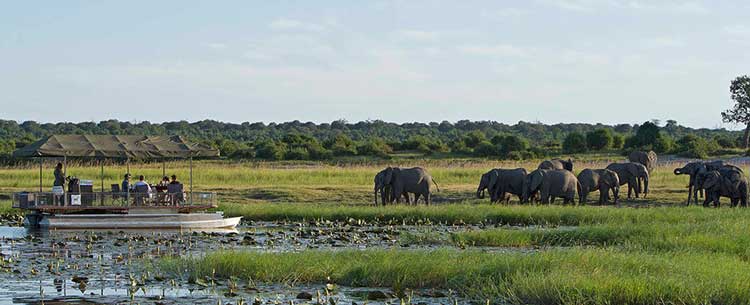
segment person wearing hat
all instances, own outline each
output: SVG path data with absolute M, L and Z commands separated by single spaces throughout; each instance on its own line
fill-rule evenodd
M 129 180 L 131 176 L 128 172 L 124 175 L 124 179 L 122 182 L 122 187 L 121 192 L 129 192 L 130 188 L 130 182 Z

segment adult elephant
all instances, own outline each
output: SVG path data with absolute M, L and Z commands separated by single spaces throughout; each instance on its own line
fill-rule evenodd
M 386 174 L 385 170 L 384 170 L 377 173 L 374 178 L 374 195 L 375 205 L 378 206 L 378 194 L 380 194 L 382 204 L 385 206 L 387 202 L 388 203 L 392 203 L 395 199 L 392 188 L 391 184 L 387 184 L 385 180 Z M 409 197 L 407 193 L 404 193 L 404 198 L 407 203 L 411 203 Z
M 524 186 L 523 197 L 526 202 L 532 193 L 540 192 L 541 202 L 548 204 L 556 197 L 561 197 L 564 199 L 563 204 L 575 203 L 575 196 L 580 187 L 580 185 L 575 175 L 571 171 L 563 170 L 537 169 L 528 174 Z
M 628 161 L 633 162 L 639 163 L 645 166 L 649 172 L 649 174 L 652 174 L 657 162 L 657 154 L 653 151 L 643 152 L 645 151 L 632 151 L 628 156 Z
M 600 195 L 599 196 L 598 204 L 603 204 L 607 202 L 609 197 L 608 195 L 610 191 L 613 193 L 614 203 L 617 204 L 619 197 L 620 179 L 616 172 L 608 169 L 585 169 L 580 172 L 577 178 L 581 185 L 579 193 L 579 203 L 584 205 L 587 201 L 588 193 L 598 190 Z
M 564 169 L 572 172 L 573 170 L 573 163 L 571 159 L 565 160 L 555 158 L 557 159 L 547 160 L 546 160 L 540 163 L 538 167 L 538 169 L 555 169 L 559 170 Z
M 612 163 L 605 168 L 617 173 L 621 185 L 628 184 L 628 194 L 627 198 L 631 200 L 631 194 L 634 190 L 635 198 L 639 198 L 639 195 L 642 191 L 645 199 L 649 191 L 649 173 L 645 166 L 639 163 L 631 162 L 625 163 Z M 643 187 L 642 189 L 641 180 L 643 180 Z
M 741 207 L 747 207 L 748 189 L 748 181 L 741 172 L 728 168 L 709 171 L 699 174 L 696 180 L 696 185 L 702 189 L 705 190 L 706 194 L 703 206 L 708 207 L 710 202 L 716 207 L 720 207 L 720 197 L 725 197 L 730 198 L 732 207 L 736 207 L 739 203 Z
M 491 202 L 505 201 L 508 202 L 510 198 L 509 194 L 518 196 L 520 201 L 522 199 L 523 191 L 523 186 L 527 173 L 526 169 L 522 168 L 517 168 L 515 169 L 493 169 L 482 175 L 480 181 L 476 194 L 477 198 L 483 199 L 485 190 L 487 190 L 490 195 Z
M 400 202 L 400 198 L 406 194 L 411 193 L 415 194 L 414 203 L 418 202 L 421 195 L 428 206 L 431 202 L 431 194 L 432 196 L 431 185 L 434 183 L 438 192 L 439 190 L 431 175 L 427 171 L 420 167 L 409 168 L 387 167 L 378 174 L 379 176 L 382 172 L 382 178 L 384 189 L 388 186 L 392 188 L 391 194 L 398 204 Z
M 673 172 L 676 175 L 689 175 L 688 190 L 687 206 L 691 203 L 691 198 L 696 205 L 698 202 L 698 193 L 701 188 L 696 182 L 698 176 L 709 171 L 718 170 L 726 167 L 742 172 L 742 170 L 732 165 L 725 165 L 722 160 L 718 160 L 709 162 L 697 161 L 690 162 L 680 168 L 675 168 Z

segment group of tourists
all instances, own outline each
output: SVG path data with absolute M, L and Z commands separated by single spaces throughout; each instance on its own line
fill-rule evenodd
M 140 189 L 144 189 L 146 193 L 153 193 L 152 185 L 148 183 L 145 179 L 144 175 L 139 175 L 137 181 L 133 184 L 131 184 L 131 173 L 126 173 L 122 182 L 121 189 L 124 192 L 136 191 Z M 178 185 L 182 183 L 177 180 L 177 176 L 173 174 L 171 177 L 163 176 L 162 180 L 154 186 L 159 190 L 166 190 L 168 185 Z

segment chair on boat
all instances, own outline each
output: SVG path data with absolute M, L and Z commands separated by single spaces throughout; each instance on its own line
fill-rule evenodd
M 185 197 L 183 189 L 183 184 L 168 184 L 167 187 L 167 192 L 169 196 L 172 205 L 177 205 L 185 201 Z
M 151 198 L 150 197 L 149 188 L 146 184 L 135 185 L 135 193 L 134 195 L 135 199 L 134 201 L 136 206 L 141 206 L 145 205 L 147 199 Z
M 118 205 L 124 206 L 127 205 L 127 194 L 123 194 L 123 193 L 120 188 L 120 184 L 111 184 L 111 192 L 112 196 L 113 204 Z

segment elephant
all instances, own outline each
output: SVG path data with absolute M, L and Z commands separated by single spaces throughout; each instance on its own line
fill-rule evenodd
M 400 198 L 408 193 L 415 193 L 414 203 L 418 202 L 421 195 L 424 199 L 425 203 L 429 205 L 432 199 L 431 185 L 434 183 L 437 191 L 439 191 L 438 185 L 427 171 L 420 167 L 408 168 L 388 167 L 377 174 L 379 175 L 382 173 L 382 185 L 392 187 L 391 196 L 400 204 Z M 378 185 L 376 180 L 376 190 Z M 386 190 L 386 187 L 381 188 Z
M 608 195 L 611 189 L 613 195 L 615 204 L 618 204 L 620 183 L 619 177 L 616 172 L 606 169 L 585 169 L 580 172 L 577 178 L 581 185 L 579 193 L 579 203 L 584 205 L 587 201 L 588 193 L 598 190 L 600 194 L 598 202 L 600 205 L 607 202 L 609 197 Z
M 628 162 L 624 163 L 614 163 L 610 164 L 605 168 L 615 172 L 618 176 L 620 185 L 628 184 L 628 194 L 627 198 L 631 200 L 631 194 L 634 190 L 635 198 L 639 198 L 639 193 L 643 192 L 645 198 L 649 191 L 649 174 L 647 169 L 643 164 L 632 162 Z M 641 178 L 643 181 L 643 189 L 641 183 Z
M 484 191 L 487 189 L 490 195 L 491 202 L 504 201 L 508 202 L 510 198 L 510 195 L 517 195 L 521 200 L 523 193 L 523 185 L 527 172 L 524 168 L 517 168 L 515 169 L 493 169 L 482 175 L 477 191 L 476 196 L 481 199 L 484 198 Z
M 735 166 L 726 164 L 721 160 L 707 162 L 703 161 L 696 161 L 690 162 L 680 168 L 675 168 L 673 172 L 676 175 L 689 175 L 688 192 L 687 206 L 689 205 L 692 199 L 696 205 L 698 202 L 698 192 L 702 190 L 697 184 L 696 180 L 698 176 L 708 171 L 724 169 L 731 169 L 743 173 L 742 169 Z
M 654 168 L 655 168 L 657 160 L 657 154 L 653 151 L 643 152 L 645 151 L 633 151 L 628 155 L 628 159 L 630 162 L 634 162 L 642 164 L 647 168 L 649 174 L 652 174 Z
M 386 206 L 386 203 L 391 203 L 396 199 L 393 195 L 393 189 L 390 184 L 386 184 L 385 181 L 386 174 L 385 171 L 381 171 L 377 173 L 374 179 L 374 191 L 375 205 L 378 206 L 378 192 L 380 192 L 382 204 Z M 403 194 L 405 199 L 406 203 L 411 203 L 407 192 Z
M 571 159 L 565 160 L 557 159 L 554 159 L 550 160 L 546 160 L 541 163 L 538 167 L 538 169 L 564 169 L 572 172 L 573 170 L 573 163 Z
M 696 179 L 696 186 L 704 190 L 706 194 L 703 206 L 707 208 L 712 201 L 715 207 L 720 207 L 720 197 L 728 197 L 731 201 L 732 207 L 736 207 L 739 203 L 741 207 L 747 207 L 748 187 L 748 181 L 741 172 L 727 168 L 720 170 L 714 170 L 705 172 L 698 175 Z
M 575 195 L 580 189 L 580 184 L 574 174 L 570 171 L 566 170 L 544 169 L 537 169 L 528 174 L 525 181 L 523 195 L 524 201 L 527 201 L 531 194 L 539 192 L 541 197 L 541 202 L 547 204 L 556 197 L 561 197 L 564 199 L 563 204 L 571 203 L 575 203 Z

